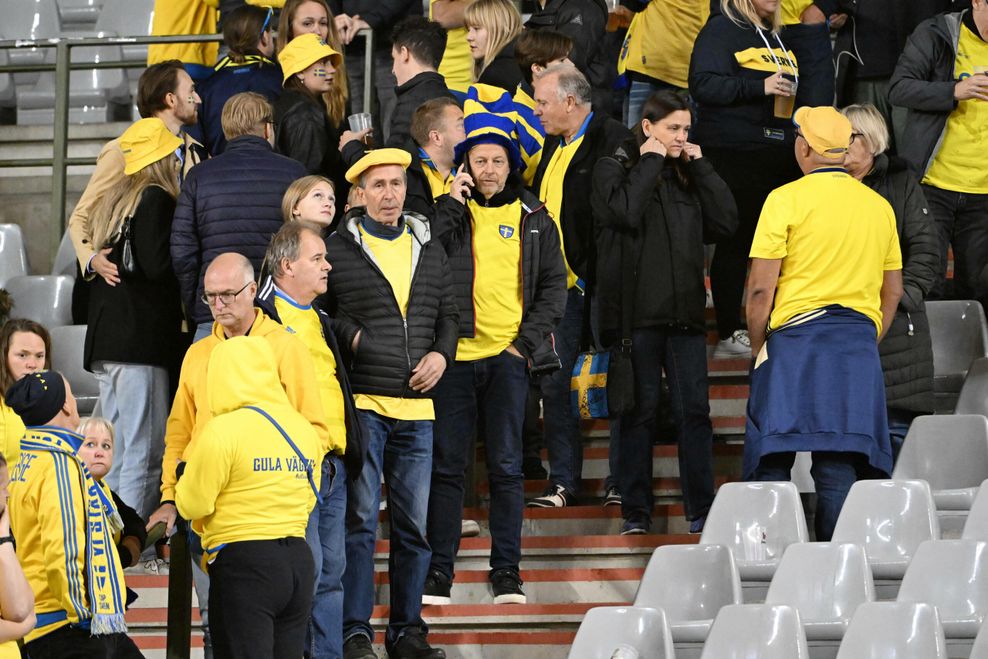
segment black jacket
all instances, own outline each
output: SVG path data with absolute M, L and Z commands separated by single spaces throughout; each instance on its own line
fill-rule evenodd
M 889 99 L 892 104 L 909 108 L 903 143 L 898 146 L 899 152 L 920 179 L 927 172 L 942 142 L 949 116 L 957 107 L 954 91 L 956 81 L 953 73 L 962 19 L 967 11 L 938 15 L 920 24 L 909 38 L 897 64 L 890 83 Z
M 362 207 L 348 215 L 339 229 L 326 239 L 327 258 L 333 267 L 329 274 L 328 291 L 320 300 L 322 307 L 335 319 L 334 326 L 340 345 L 347 356 L 348 372 L 354 393 L 413 398 L 428 398 L 431 394 L 415 392 L 408 385 L 412 370 L 426 353 L 433 351 L 441 353 L 449 365 L 455 360 L 458 320 L 447 257 L 440 243 L 431 240 L 428 222 L 424 218 L 406 213 L 403 220 L 413 237 L 413 269 L 407 312 L 404 318 L 398 308 L 392 288 L 361 238 L 357 227 L 366 214 Z M 351 351 L 352 341 L 359 330 L 361 334 L 356 353 Z
M 514 345 L 529 362 L 534 372 L 559 369 L 559 359 L 551 339 L 551 333 L 563 316 L 566 304 L 566 272 L 557 231 L 542 202 L 520 186 L 510 186 L 488 200 L 475 193 L 478 204 L 496 207 L 511 204 L 520 198 L 522 211 L 521 231 L 521 272 L 523 292 L 523 316 Z M 459 313 L 459 337 L 475 337 L 474 277 L 475 271 L 472 224 L 468 207 L 444 194 L 436 200 L 436 214 L 432 224 L 434 238 L 442 243 L 448 255 L 455 297 Z
M 602 157 L 613 155 L 621 148 L 626 154 L 637 150 L 633 137 L 626 127 L 603 112 L 595 112 L 588 126 L 581 143 L 566 171 L 564 179 L 560 223 L 566 259 L 570 268 L 587 283 L 592 282 L 595 273 L 594 258 L 593 214 L 591 204 L 592 181 L 594 164 Z M 561 140 L 559 136 L 546 135 L 540 162 L 530 189 L 537 197 L 548 165 Z
M 514 53 L 516 39 L 508 43 L 495 56 L 478 78 L 478 83 L 490 85 L 506 90 L 513 96 L 519 84 L 523 79 L 522 73 Z
M 115 286 L 109 286 L 101 276 L 93 280 L 89 302 L 88 324 L 85 341 L 84 366 L 89 371 L 94 361 L 107 361 L 172 368 L 181 360 L 183 347 L 181 296 L 169 252 L 169 240 L 176 201 L 162 188 L 150 185 L 145 191 L 130 220 L 132 249 L 137 272 L 131 275 L 126 274 L 121 267 L 121 242 L 117 243 L 110 255 L 110 260 L 118 266 L 121 282 Z
M 273 104 L 282 94 L 282 71 L 279 65 L 264 57 L 251 55 L 241 64 L 233 63 L 227 56 L 217 64 L 212 75 L 196 87 L 202 101 L 198 112 L 199 128 L 206 147 L 211 155 L 216 156 L 223 152 L 227 143 L 221 124 L 223 106 L 233 95 L 244 92 L 254 92 L 262 95 Z
M 393 113 L 387 146 L 401 148 L 411 139 L 410 126 L 414 112 L 422 104 L 433 99 L 443 97 L 455 98 L 448 88 L 443 76 L 436 72 L 424 72 L 415 76 L 402 85 L 395 87 L 396 103 Z
M 356 408 L 353 401 L 353 394 L 345 368 L 345 362 L 334 332 L 333 319 L 314 303 L 313 307 L 319 315 L 322 326 L 323 335 L 337 365 L 336 376 L 342 391 L 344 406 L 344 418 L 346 430 L 346 446 L 344 458 L 348 477 L 352 480 L 356 480 L 360 474 L 367 447 L 367 443 L 356 415 Z M 265 314 L 278 323 L 282 323 L 275 304 L 275 287 L 272 279 L 268 277 L 259 288 L 255 303 Z
M 337 199 L 345 199 L 349 186 L 344 177 L 346 169 L 340 156 L 339 147 L 340 129 L 329 120 L 323 100 L 307 93 L 294 90 L 286 90 L 274 104 L 275 144 L 278 152 L 299 162 L 305 167 L 305 173 L 322 175 L 333 181 Z
M 629 265 L 635 270 L 632 327 L 674 326 L 702 332 L 705 328 L 704 244 L 731 237 L 736 229 L 738 220 L 733 194 L 706 157 L 684 164 L 688 186 L 681 181 L 671 161 L 654 153 L 639 157 L 637 151 L 629 158 L 605 157 L 598 161 L 594 171 L 594 209 L 598 250 L 597 298 L 600 327 L 605 339 L 617 338 L 622 316 L 621 284 L 623 269 Z
M 940 268 L 939 243 L 933 219 L 929 213 L 923 192 L 904 161 L 881 154 L 876 159 L 872 170 L 862 181 L 888 201 L 894 210 L 903 263 L 902 269 L 904 293 L 891 326 L 879 347 L 885 382 L 887 407 L 926 413 L 934 412 L 933 376 L 934 372 L 931 340 L 924 300 L 937 280 Z
M 194 324 L 212 321 L 212 315 L 200 298 L 203 292 L 203 277 L 206 269 L 215 257 L 225 252 L 238 252 L 248 257 L 258 273 L 270 239 L 283 225 L 281 204 L 284 193 L 293 181 L 305 175 L 305 170 L 298 162 L 273 152 L 267 141 L 257 136 L 241 136 L 229 142 L 224 154 L 195 166 L 186 178 L 179 198 L 171 234 L 171 255 L 181 287 L 183 303 Z

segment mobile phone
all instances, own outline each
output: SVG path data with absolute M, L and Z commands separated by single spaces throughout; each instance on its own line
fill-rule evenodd
M 167 527 L 166 522 L 159 522 L 150 529 L 147 534 L 147 537 L 144 543 L 144 549 L 148 549 L 154 545 L 164 537 Z

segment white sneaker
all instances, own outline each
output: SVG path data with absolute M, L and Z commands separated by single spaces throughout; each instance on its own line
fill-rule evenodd
M 751 345 L 747 330 L 736 330 L 730 337 L 719 341 L 714 351 L 713 356 L 714 359 L 728 359 L 751 358 Z
M 480 535 L 480 527 L 477 521 L 468 519 L 463 519 L 461 522 L 461 537 L 475 537 Z

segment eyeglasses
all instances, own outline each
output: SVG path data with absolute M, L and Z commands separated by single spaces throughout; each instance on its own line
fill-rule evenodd
M 208 292 L 201 296 L 201 301 L 208 306 L 215 306 L 217 301 L 222 302 L 224 306 L 228 306 L 232 304 L 240 293 L 241 293 L 254 282 L 247 282 L 241 289 L 233 293 L 226 292 L 222 293 L 208 293 Z
M 270 25 L 271 20 L 273 16 L 273 7 L 268 7 L 267 15 L 262 25 L 260 32 L 262 36 L 268 29 Z
M 853 144 L 854 143 L 856 139 L 865 137 L 863 133 L 858 132 L 856 133 L 852 133 L 850 139 L 849 144 Z

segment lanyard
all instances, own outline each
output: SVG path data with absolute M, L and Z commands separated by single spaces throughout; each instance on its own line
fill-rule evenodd
M 761 29 L 755 25 L 756 31 L 762 40 L 776 65 L 779 72 L 782 72 L 782 62 L 776 55 L 768 40 Z M 795 62 L 791 59 L 785 46 L 778 34 L 773 34 L 781 49 L 783 54 L 786 59 L 796 81 L 798 82 L 798 74 Z

